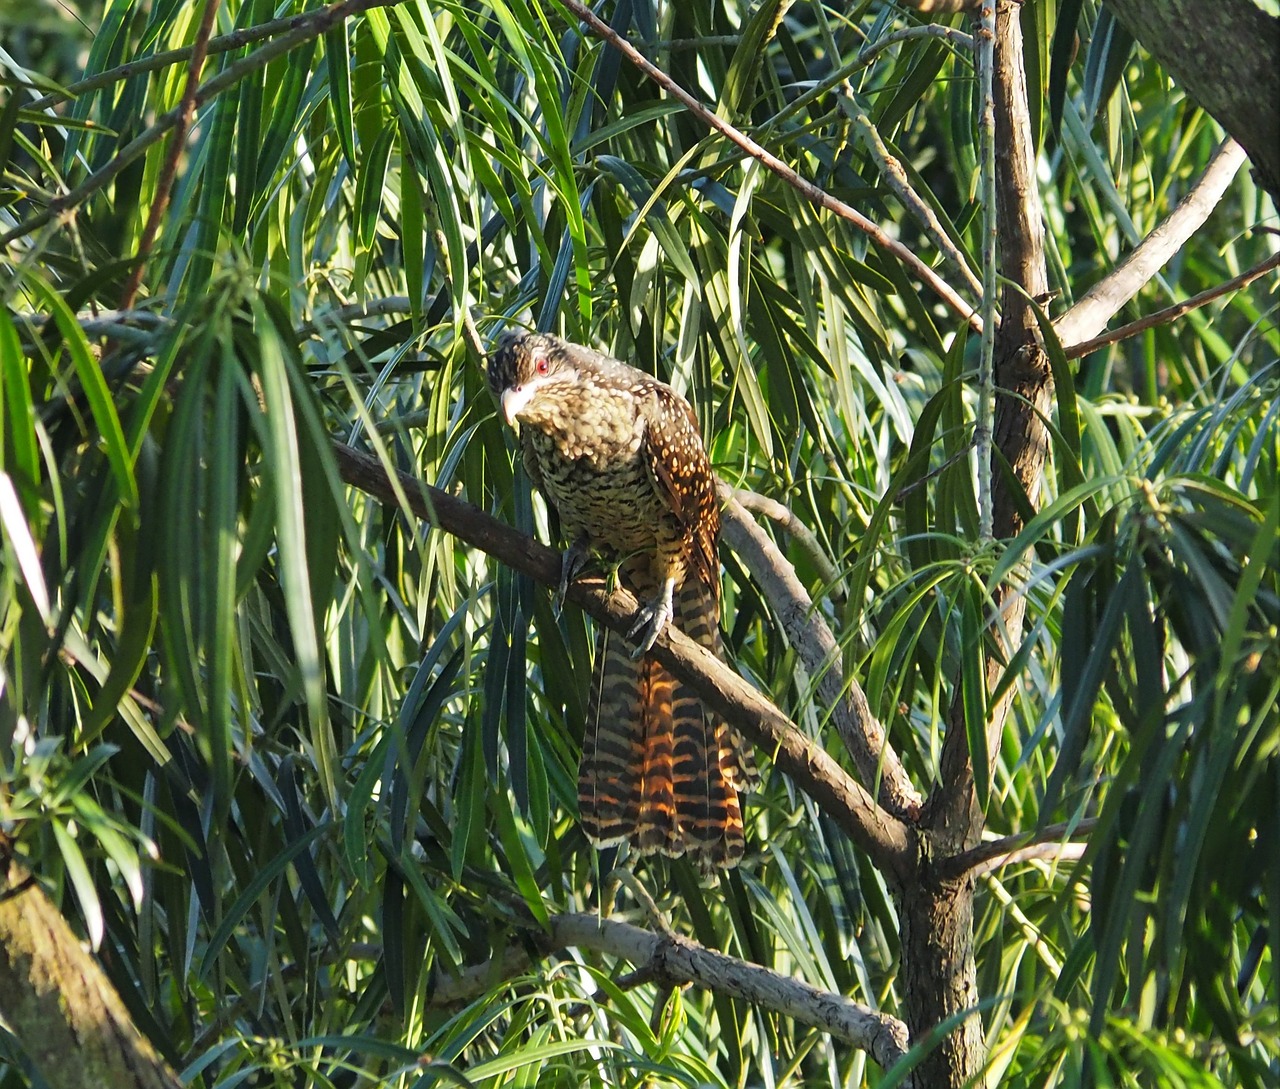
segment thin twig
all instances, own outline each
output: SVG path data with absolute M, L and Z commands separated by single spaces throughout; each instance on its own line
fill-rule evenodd
M 75 99 L 84 94 L 136 76 L 187 62 L 192 56 L 194 46 L 184 46 L 133 60 L 68 85 L 32 101 L 26 108 L 30 110 L 45 110 L 61 101 Z M 206 52 L 209 57 L 232 51 L 293 29 L 308 22 L 315 12 L 306 12 L 243 28 L 209 39 Z
M 902 41 L 925 37 L 933 37 L 945 40 L 967 53 L 972 52 L 973 48 L 972 36 L 956 28 L 931 23 L 906 28 L 893 32 L 863 47 L 857 56 L 860 62 L 867 63 L 885 49 Z
M 1079 358 L 1097 349 L 1119 342 L 1151 328 L 1171 322 L 1191 311 L 1247 285 L 1280 265 L 1279 252 L 1234 278 L 1173 305 L 1116 328 L 1090 340 L 1068 346 L 1063 351 L 1068 359 Z
M 146 261 L 152 249 L 165 213 L 178 165 L 196 108 L 196 95 L 215 16 L 219 5 L 219 0 L 206 0 L 204 10 L 193 42 L 186 83 L 171 136 L 168 152 L 157 180 L 156 188 L 149 215 L 139 242 L 134 264 L 121 295 L 119 310 L 127 310 L 131 308 L 142 281 Z
M 1099 822 L 1093 818 L 1087 818 L 1071 823 L 1060 823 L 1044 827 L 1037 832 L 1016 833 L 981 843 L 970 849 L 940 861 L 938 868 L 943 879 L 958 879 L 971 871 L 980 874 L 1013 862 L 1034 858 L 1053 856 L 1054 850 L 1059 850 L 1071 840 L 1089 836 Z
M 663 71 L 650 62 L 629 42 L 577 0 L 562 0 L 564 6 L 591 29 L 594 34 L 615 47 L 630 62 L 662 87 L 704 123 L 793 187 L 813 204 L 832 212 L 864 233 L 878 246 L 895 257 L 910 269 L 926 284 L 959 316 L 978 332 L 981 328 L 981 315 L 926 263 L 872 221 L 803 177 L 762 146 L 707 108 Z
M 974 294 L 986 298 L 983 281 L 974 273 L 963 253 L 954 244 L 931 207 L 915 192 L 900 161 L 889 152 L 878 131 L 865 113 L 858 110 L 853 117 L 853 123 L 861 133 L 872 159 L 877 165 L 881 178 L 898 197 L 904 207 L 920 221 L 930 239 L 941 254 L 951 262 Z
M 992 464 L 993 424 L 995 393 L 994 358 L 998 274 L 997 269 L 997 193 L 995 163 L 995 108 L 993 82 L 995 39 L 995 0 L 985 0 L 976 21 L 974 39 L 979 89 L 980 171 L 983 238 L 982 247 L 982 329 L 977 387 L 977 406 L 975 430 L 980 541 L 989 541 L 993 535 Z

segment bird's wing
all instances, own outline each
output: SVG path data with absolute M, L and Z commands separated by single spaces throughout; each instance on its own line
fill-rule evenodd
M 701 578 L 708 586 L 718 587 L 718 568 L 719 510 L 715 492 L 714 474 L 700 437 L 696 418 L 690 406 L 667 386 L 651 381 L 642 392 L 642 409 L 646 422 L 642 451 L 652 483 L 667 506 L 692 534 L 691 558 Z

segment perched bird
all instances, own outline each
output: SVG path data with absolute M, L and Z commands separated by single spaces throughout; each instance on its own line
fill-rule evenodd
M 689 854 L 702 868 L 735 866 L 745 850 L 740 792 L 752 785 L 756 770 L 746 746 L 722 719 L 706 710 L 692 690 L 675 678 L 648 652 L 667 621 L 711 651 L 722 655 L 719 628 L 719 515 L 713 473 L 690 405 L 665 384 L 617 360 L 550 335 L 517 331 L 505 333 L 488 362 L 488 382 L 509 425 L 519 426 L 523 463 L 532 481 L 556 512 L 570 547 L 565 554 L 556 606 L 591 552 L 617 563 L 621 581 L 644 604 L 631 634 L 634 651 L 608 629 L 599 628 L 579 779 L 579 814 L 588 837 L 600 846 L 628 841 L 642 853 Z

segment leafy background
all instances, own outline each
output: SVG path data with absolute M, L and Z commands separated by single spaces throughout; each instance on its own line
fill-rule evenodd
M 549 2 L 444 2 L 374 6 L 316 36 L 285 25 L 304 4 L 220 3 L 205 77 L 224 80 L 201 104 L 136 305 L 116 310 L 162 171 L 165 140 L 138 147 L 184 90 L 199 6 L 150 4 L 4 6 L 2 405 L 0 695 L 6 830 L 90 939 L 140 1027 L 194 1085 L 811 1085 L 883 1085 L 884 1072 L 822 1034 L 730 999 L 623 984 L 609 960 L 570 949 L 530 963 L 539 919 L 604 906 L 647 920 L 646 891 L 670 926 L 705 943 L 891 1012 L 898 1008 L 897 925 L 882 878 L 783 776 L 769 776 L 748 810 L 753 853 L 743 868 L 708 884 L 684 863 L 646 859 L 623 881 L 577 830 L 573 787 L 589 658 L 587 625 L 573 609 L 554 621 L 545 591 L 447 536 L 343 486 L 328 443 L 340 437 L 547 540 L 546 512 L 529 495 L 461 324 L 472 309 L 483 337 L 522 321 L 609 349 L 690 396 L 723 478 L 785 502 L 817 535 L 837 577 L 780 536 L 918 786 L 936 776 L 941 712 L 982 651 L 983 604 L 995 582 L 1015 572 L 1029 601 L 1026 649 L 1006 675 L 1015 697 L 986 807 L 993 834 L 1094 821 L 1083 858 L 1033 859 L 985 874 L 979 891 L 978 959 L 993 1077 L 1003 1084 L 1266 1085 L 1280 1053 L 1280 865 L 1278 427 L 1274 278 L 1061 369 L 1043 508 L 1017 541 L 979 545 L 972 467 L 974 338 L 891 258 L 728 146 Z M 963 285 L 929 236 L 883 184 L 855 120 L 864 112 L 972 269 L 982 267 L 972 54 L 900 5 L 622 1 L 604 14 L 696 96 Z M 1204 166 L 1222 135 L 1092 0 L 1023 6 L 1053 286 L 1065 308 L 1160 221 Z M 1215 285 L 1275 252 L 1275 209 L 1243 170 L 1206 226 L 1125 311 L 1130 319 Z M 761 593 L 729 550 L 724 551 L 725 628 L 735 666 L 835 753 L 841 746 Z M 1 1086 L 28 1084 L 22 1043 L 0 1031 Z M 446 1002 L 458 970 L 496 957 L 494 970 L 466 1000 Z M 35 219 L 71 191 L 76 212 Z

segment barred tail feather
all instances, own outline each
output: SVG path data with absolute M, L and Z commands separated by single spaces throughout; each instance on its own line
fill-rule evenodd
M 600 846 L 629 841 L 642 853 L 682 854 L 684 848 L 677 822 L 673 782 L 674 737 L 672 727 L 673 678 L 651 657 L 633 660 L 625 641 L 602 628 L 597 635 L 597 655 L 579 775 L 579 808 L 584 829 L 591 840 Z

